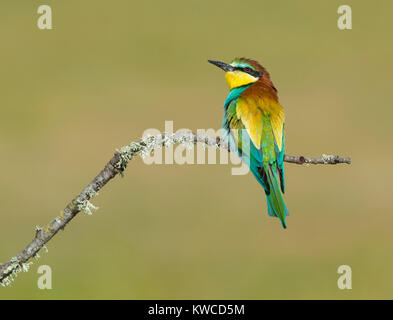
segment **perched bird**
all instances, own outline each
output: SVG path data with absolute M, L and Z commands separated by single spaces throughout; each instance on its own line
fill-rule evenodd
M 236 147 L 241 158 L 246 162 L 254 176 L 262 186 L 266 195 L 268 215 L 280 218 L 283 228 L 287 228 L 285 220 L 289 213 L 285 205 L 281 192 L 285 192 L 284 165 L 284 151 L 285 147 L 284 126 L 284 111 L 278 100 L 277 90 L 273 84 L 266 69 L 254 60 L 243 58 L 236 58 L 229 64 L 220 61 L 208 60 L 209 62 L 225 71 L 225 77 L 230 89 L 230 93 L 224 104 L 224 112 L 223 125 L 231 147 Z

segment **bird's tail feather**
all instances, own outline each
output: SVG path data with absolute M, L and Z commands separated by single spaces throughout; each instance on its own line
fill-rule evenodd
M 269 194 L 266 193 L 268 212 L 269 216 L 274 216 L 279 218 L 282 224 L 283 228 L 286 228 L 285 218 L 289 215 L 288 209 L 287 209 L 282 196 L 277 180 L 276 175 L 273 171 L 272 167 L 269 166 L 264 168 L 265 169 L 270 191 Z

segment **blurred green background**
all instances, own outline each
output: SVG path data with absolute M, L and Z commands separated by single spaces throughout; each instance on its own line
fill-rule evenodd
M 300 1 L 119 1 L 45 1 L 53 10 L 53 30 L 43 32 L 37 28 L 37 8 L 43 1 L 6 1 L 0 3 L 0 165 L 1 169 L 0 192 L 0 261 L 4 262 L 21 250 L 33 238 L 35 225 L 46 225 L 100 171 L 115 149 L 139 139 L 146 128 L 164 129 L 164 120 L 174 120 L 175 129 L 220 128 L 223 106 L 228 90 L 222 72 L 206 62 L 207 58 L 229 61 L 237 55 L 258 59 L 270 72 L 286 111 L 287 154 L 317 156 L 326 153 L 352 157 L 353 165 L 309 166 L 286 165 L 287 188 L 285 200 L 291 212 L 285 232 L 278 221 L 267 216 L 264 193 L 252 176 L 232 176 L 229 165 L 146 165 L 139 159 L 132 162 L 123 179 L 118 177 L 105 187 L 93 202 L 101 208 L 92 216 L 78 216 L 48 244 L 49 254 L 42 253 L 29 273 L 21 274 L 11 288 L 0 288 L 0 299 L 24 298 L 194 299 L 320 299 L 393 298 L 392 169 L 392 40 L 392 1 Z M 337 28 L 337 7 L 343 4 L 352 5 L 354 30 L 342 31 Z M 353 290 L 339 290 L 337 268 L 343 264 L 352 266 Z M 53 290 L 39 290 L 37 269 L 40 264 L 51 265 Z

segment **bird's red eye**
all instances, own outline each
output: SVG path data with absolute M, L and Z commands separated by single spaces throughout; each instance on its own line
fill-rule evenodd
M 247 67 L 245 67 L 244 70 L 246 72 L 250 72 L 251 70 L 251 68 Z

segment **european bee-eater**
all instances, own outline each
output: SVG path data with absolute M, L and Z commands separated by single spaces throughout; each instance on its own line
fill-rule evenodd
M 285 220 L 289 213 L 285 205 L 281 192 L 285 192 L 284 167 L 284 151 L 285 147 L 284 126 L 284 111 L 278 100 L 277 90 L 273 84 L 266 69 L 254 60 L 243 58 L 236 58 L 229 64 L 219 61 L 207 60 L 225 71 L 225 77 L 230 89 L 230 93 L 224 104 L 224 112 L 223 125 L 231 146 L 237 147 L 238 153 L 247 164 L 257 180 L 262 186 L 266 195 L 268 214 L 279 218 L 284 228 L 286 228 Z M 278 183 L 280 179 L 281 191 Z

